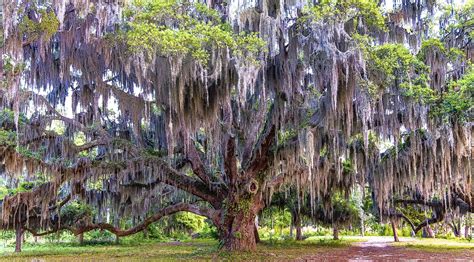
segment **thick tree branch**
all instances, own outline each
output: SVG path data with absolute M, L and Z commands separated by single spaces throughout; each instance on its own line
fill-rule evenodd
M 394 201 L 396 202 L 394 203 L 408 204 L 412 204 L 428 206 L 432 208 L 433 212 L 433 214 L 431 218 L 425 220 L 421 223 L 415 227 L 413 223 L 407 218 L 406 219 L 410 224 L 415 234 L 420 231 L 423 227 L 439 222 L 443 220 L 445 216 L 445 208 L 441 201 L 429 201 L 414 199 L 399 199 Z
M 226 175 L 228 178 L 231 184 L 233 184 L 236 182 L 238 174 L 237 167 L 237 160 L 235 154 L 236 145 L 235 143 L 235 139 L 233 136 L 229 136 L 228 140 L 227 141 L 226 150 L 224 160 L 224 167 Z
M 24 230 L 30 232 L 33 236 L 38 237 L 49 235 L 63 230 L 69 230 L 73 232 L 73 231 L 70 227 L 66 226 L 62 226 L 60 227 L 56 227 L 53 229 L 41 232 L 39 232 L 36 230 L 31 228 L 25 227 Z
M 438 201 L 427 201 L 420 199 L 399 199 L 395 200 L 395 203 L 406 204 L 415 204 L 428 206 L 433 207 L 442 207 L 442 203 Z
M 393 215 L 396 217 L 401 218 L 405 220 L 410 226 L 412 228 L 412 232 L 415 233 L 416 228 L 414 224 L 407 216 L 400 212 L 398 212 Z
M 440 216 L 432 215 L 434 216 L 429 219 L 427 219 L 425 220 L 417 226 L 414 230 L 415 234 L 417 233 L 423 228 L 429 225 L 434 224 L 440 222 L 444 219 L 444 216 Z
M 273 122 L 273 118 L 275 109 L 275 104 L 272 104 L 267 115 L 263 131 L 262 132 L 254 147 L 249 159 L 243 164 L 243 168 L 244 172 L 252 176 L 256 176 L 261 172 L 268 168 L 271 156 L 271 149 L 274 145 L 276 141 L 276 127 Z
M 275 133 L 276 135 L 276 128 L 273 122 L 273 118 L 275 109 L 275 104 L 272 104 L 268 111 L 263 130 L 254 146 L 252 151 L 248 159 L 244 159 L 242 166 L 245 173 L 249 173 L 255 175 L 255 172 L 258 172 L 265 168 L 268 163 L 267 162 L 269 158 L 270 150 L 276 140 Z
M 63 230 L 69 230 L 77 235 L 90 231 L 98 229 L 102 230 L 106 230 L 118 236 L 126 236 L 134 234 L 144 230 L 151 224 L 157 221 L 166 216 L 174 214 L 178 212 L 185 211 L 193 213 L 199 215 L 204 216 L 216 222 L 218 221 L 218 213 L 213 209 L 204 207 L 200 207 L 196 205 L 187 203 L 177 203 L 179 204 L 172 205 L 162 209 L 153 215 L 147 218 L 141 223 L 129 229 L 124 230 L 111 224 L 107 223 L 88 224 L 81 226 L 59 226 L 51 230 L 43 232 L 38 232 L 32 229 L 26 228 L 24 229 L 30 232 L 34 236 L 42 236 Z
M 79 146 L 75 144 L 69 140 L 67 138 L 57 134 L 57 133 L 53 131 L 43 130 L 43 134 L 20 142 L 23 145 L 28 145 L 36 143 L 40 143 L 44 141 L 45 140 L 56 140 L 62 138 L 64 138 L 63 143 L 65 143 L 66 144 L 68 148 L 70 148 L 72 153 L 77 153 L 94 148 L 98 146 L 108 145 L 107 144 L 110 140 L 106 138 L 100 139 L 96 139 L 86 143 Z
M 213 190 L 211 187 L 196 179 L 192 177 L 183 174 L 178 171 L 169 165 L 170 164 L 162 160 L 157 160 L 157 170 L 155 170 L 157 179 L 149 183 L 142 183 L 147 187 L 155 185 L 159 183 L 163 183 L 177 188 L 187 192 L 209 202 L 213 207 L 218 208 L 221 204 L 221 200 L 218 196 L 218 191 Z M 134 186 L 140 186 L 139 184 L 135 183 Z
M 22 100 L 26 99 L 31 98 L 37 102 L 45 106 L 46 108 L 53 117 L 53 118 L 64 122 L 65 123 L 78 129 L 85 132 L 90 132 L 88 128 L 78 121 L 72 118 L 69 118 L 64 116 L 57 111 L 49 102 L 46 98 L 31 91 L 24 91 L 22 94 Z M 103 128 L 99 128 L 96 130 L 101 136 L 105 137 L 109 137 L 109 135 L 106 130 L 103 129 Z
M 193 143 L 189 148 L 188 151 L 188 158 L 194 173 L 199 179 L 207 185 L 211 185 L 211 181 L 209 176 L 206 170 L 200 155 Z

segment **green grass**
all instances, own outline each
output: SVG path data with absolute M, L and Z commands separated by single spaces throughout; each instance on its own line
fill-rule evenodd
M 312 236 L 305 239 L 307 240 L 304 241 L 309 241 L 318 242 L 324 245 L 335 246 L 345 246 L 349 245 L 353 243 L 366 241 L 368 239 L 360 236 L 340 236 L 340 240 L 334 241 L 336 240 L 332 240 L 332 236 Z
M 200 257 L 207 254 L 211 254 L 217 250 L 217 242 L 211 240 L 205 241 L 184 242 L 156 243 L 145 242 L 117 244 L 97 243 L 80 245 L 76 243 L 47 243 L 35 245 L 32 244 L 24 246 L 22 252 L 19 254 L 12 253 L 13 247 L 5 248 L 9 251 L 3 251 L 0 261 L 29 261 L 35 257 L 40 257 L 49 261 L 62 261 L 67 259 L 68 261 L 87 260 L 122 260 L 127 261 L 135 259 L 159 258 L 165 260 L 181 260 L 193 258 L 195 256 Z
M 213 259 L 238 261 L 241 260 L 266 260 L 270 259 L 283 260 L 294 259 L 306 255 L 312 255 L 328 248 L 341 248 L 349 246 L 351 242 L 343 240 L 336 241 L 320 238 L 319 239 L 309 240 L 301 242 L 291 241 L 263 241 L 257 248 L 256 252 L 227 252 L 218 249 L 218 242 L 215 240 L 196 240 L 180 242 L 157 243 L 149 242 L 132 243 L 132 242 L 117 245 L 102 243 L 80 245 L 76 243 L 60 243 L 28 244 L 24 245 L 22 252 L 18 254 L 12 252 L 14 247 L 1 248 L 2 254 L 0 261 L 30 261 L 34 258 L 40 258 L 49 261 L 53 261 L 102 260 L 124 261 L 135 260 L 155 260 L 157 259 L 166 261 L 187 260 L 211 260 Z
M 356 242 L 366 241 L 370 238 L 342 236 L 341 240 L 335 241 L 327 237 L 312 237 L 300 242 L 290 240 L 284 241 L 278 241 L 266 240 L 259 244 L 255 252 L 227 252 L 218 249 L 218 242 L 214 240 L 194 240 L 179 242 L 172 242 L 162 243 L 150 241 L 124 241 L 120 244 L 116 245 L 109 243 L 89 243 L 82 246 L 76 243 L 55 243 L 25 244 L 20 254 L 12 253 L 14 247 L 8 246 L 0 249 L 1 256 L 0 261 L 31 261 L 37 258 L 46 261 L 134 261 L 141 260 L 180 261 L 184 260 L 201 261 L 217 260 L 234 261 L 292 260 L 298 258 L 315 255 L 321 252 L 343 252 Z M 474 243 L 463 240 L 429 239 L 418 239 L 402 238 L 402 242 L 393 245 L 411 248 L 422 249 L 422 251 L 444 251 L 465 249 L 474 250 Z M 390 237 L 382 240 L 390 241 Z
M 454 250 L 458 250 L 465 249 L 474 250 L 474 241 L 470 241 L 465 239 L 441 239 L 437 238 L 433 239 L 427 238 L 415 238 L 408 241 L 404 241 L 397 243 L 393 243 L 394 246 L 401 246 L 409 248 L 422 249 L 428 251 L 432 251 L 447 250 L 445 251 Z

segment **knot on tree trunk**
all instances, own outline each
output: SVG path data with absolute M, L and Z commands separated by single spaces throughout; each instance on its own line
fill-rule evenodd
M 258 181 L 252 178 L 247 183 L 245 187 L 246 191 L 250 194 L 256 194 L 259 188 Z

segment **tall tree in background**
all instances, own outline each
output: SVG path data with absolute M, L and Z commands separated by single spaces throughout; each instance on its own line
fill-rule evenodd
M 372 0 L 323 0 L 312 3 L 293 1 L 283 4 L 263 0 L 247 6 L 235 1 L 203 1 L 199 3 L 178 0 L 108 1 L 25 1 L 4 2 L 3 26 L 1 103 L 5 117 L 1 122 L 0 150 L 4 173 L 13 178 L 25 177 L 33 181 L 40 175 L 48 178 L 30 190 L 5 197 L 2 207 L 3 228 L 16 228 L 19 236 L 25 230 L 40 234 L 66 229 L 78 234 L 95 229 L 106 229 L 119 236 L 137 233 L 164 216 L 181 211 L 187 211 L 208 217 L 217 228 L 224 247 L 230 250 L 253 250 L 256 246 L 254 223 L 256 216 L 282 184 L 293 184 L 297 189 L 309 193 L 311 207 L 331 207 L 328 195 L 335 191 L 349 192 L 355 183 L 371 185 L 381 214 L 390 216 L 394 197 L 409 196 L 419 201 L 439 197 L 447 207 L 466 205 L 472 212 L 471 151 L 472 71 L 467 70 L 472 57 L 470 11 L 451 12 L 462 25 L 441 21 L 441 40 L 421 43 L 431 36 L 423 12 L 433 13 L 439 8 L 428 1 L 403 1 L 388 12 Z M 61 223 L 61 208 L 73 199 L 81 199 L 98 210 L 96 218 Z M 152 210 L 154 214 L 142 217 L 133 228 L 123 229 L 103 221 L 105 211 L 122 216 L 145 214 Z

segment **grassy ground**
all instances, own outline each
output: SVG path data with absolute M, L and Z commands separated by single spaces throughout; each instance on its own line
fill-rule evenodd
M 258 245 L 257 252 L 247 253 L 243 252 L 235 253 L 224 252 L 218 249 L 218 242 L 214 240 L 196 240 L 181 242 L 155 243 L 151 242 L 142 243 L 124 243 L 119 245 L 107 244 L 92 244 L 80 246 L 74 243 L 53 243 L 33 245 L 25 245 L 21 254 L 12 253 L 13 247 L 0 248 L 1 256 L 0 261 L 30 261 L 38 259 L 49 261 L 109 261 L 158 260 L 162 261 L 193 260 L 230 260 L 234 261 L 243 260 L 290 260 L 306 256 L 316 255 L 321 252 L 343 252 L 355 242 L 368 241 L 369 238 L 353 237 L 345 237 L 341 240 L 334 241 L 324 237 L 313 237 L 302 242 L 288 241 L 265 241 Z M 429 239 L 407 241 L 402 238 L 403 242 L 395 244 L 412 248 L 432 249 L 440 252 L 440 247 L 453 249 L 457 248 L 474 250 L 474 243 L 458 240 L 451 240 Z
M 416 239 L 408 238 L 402 238 L 400 243 L 393 243 L 394 246 L 401 246 L 409 248 L 414 248 L 419 249 L 436 251 L 443 250 L 460 250 L 467 249 L 474 250 L 474 240 L 470 241 L 463 239 L 446 239 L 414 238 Z
M 155 243 L 151 242 L 143 243 L 126 243 L 117 245 L 109 244 L 86 244 L 82 246 L 75 243 L 58 243 L 31 245 L 25 245 L 22 252 L 19 254 L 12 253 L 13 247 L 9 247 L 1 249 L 2 255 L 0 261 L 30 261 L 34 258 L 40 258 L 49 261 L 78 261 L 91 260 L 112 261 L 149 260 L 163 260 L 167 261 L 186 260 L 192 259 L 193 261 L 200 260 L 206 261 L 214 259 L 225 260 L 265 260 L 269 259 L 288 260 L 294 259 L 306 255 L 313 255 L 330 248 L 341 248 L 349 246 L 356 239 L 346 239 L 335 241 L 322 237 L 324 238 L 314 238 L 302 242 L 290 241 L 265 241 L 258 245 L 257 251 L 252 253 L 240 252 L 238 254 L 226 252 L 218 249 L 218 242 L 215 240 L 196 240 L 181 242 Z

